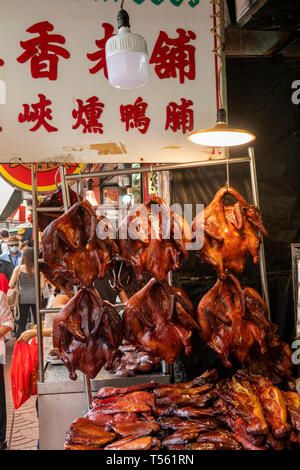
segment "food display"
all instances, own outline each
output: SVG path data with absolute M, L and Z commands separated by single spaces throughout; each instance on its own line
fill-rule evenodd
M 247 259 L 251 255 L 255 264 L 259 263 L 259 244 L 260 242 L 259 231 L 266 236 L 268 235 L 263 225 L 260 211 L 255 206 L 249 205 L 241 195 L 232 187 L 223 187 L 216 194 L 212 202 L 204 209 L 204 213 L 200 212 L 195 218 L 192 225 L 193 231 L 202 230 L 203 226 L 202 220 L 204 219 L 204 240 L 203 247 L 197 252 L 202 261 L 211 265 L 217 271 L 219 278 L 226 278 L 226 271 L 238 274 L 242 274 Z M 237 202 L 233 205 L 225 205 L 224 200 L 226 196 L 232 196 Z
M 118 376 L 134 376 L 140 372 L 148 372 L 153 371 L 161 367 L 161 360 L 159 356 L 154 356 L 141 348 L 126 342 L 118 347 L 118 353 L 115 358 L 111 372 Z
M 282 391 L 269 380 L 259 376 L 251 376 L 240 370 L 229 379 L 219 380 L 215 370 L 211 370 L 189 382 L 170 384 L 149 383 L 125 388 L 103 387 L 95 396 L 92 403 L 92 408 L 80 422 L 79 430 L 77 433 L 78 419 L 73 422 L 66 436 L 65 449 L 82 449 L 82 445 L 91 450 L 156 450 L 160 449 L 173 450 L 245 450 L 300 449 L 299 415 L 300 411 L 299 394 L 291 391 Z M 104 439 L 104 443 L 95 443 L 97 439 Z
M 98 218 L 91 204 L 87 201 L 81 201 L 76 203 L 66 212 L 47 226 L 43 232 L 42 237 L 43 254 L 45 263 L 53 270 L 55 280 L 56 275 L 63 277 L 74 285 L 82 287 L 90 287 L 96 279 L 104 277 L 114 254 L 118 251 L 118 246 L 110 235 L 113 231 L 112 227 L 109 221 L 103 217 Z M 108 236 L 103 240 L 99 238 L 96 233 L 97 224 L 105 224 L 106 232 Z
M 178 269 L 180 265 L 180 261 L 182 257 L 187 257 L 188 253 L 186 244 L 191 241 L 191 232 L 190 227 L 184 219 L 174 212 L 170 210 L 161 197 L 153 196 L 144 204 L 142 204 L 128 214 L 121 224 L 118 232 L 118 242 L 120 249 L 122 259 L 124 259 L 128 265 L 132 266 L 138 280 L 143 280 L 143 272 L 148 273 L 159 281 L 163 281 L 166 277 L 169 271 Z
M 75 371 L 79 370 L 90 378 L 94 378 L 104 365 L 107 371 L 112 368 L 114 358 L 117 353 L 117 349 L 122 340 L 123 334 L 122 322 L 120 317 L 109 302 L 102 300 L 100 296 L 94 288 L 87 288 L 79 291 L 61 310 L 54 320 L 53 327 L 53 348 L 49 354 L 56 357 L 64 362 L 69 371 L 70 378 L 76 381 L 77 375 Z
M 77 285 L 80 289 L 54 319 L 52 354 L 64 362 L 72 380 L 76 379 L 78 370 L 93 379 L 103 367 L 120 376 L 129 376 L 153 370 L 163 361 L 172 365 L 183 351 L 188 356 L 192 351 L 191 341 L 194 331 L 220 357 L 227 373 L 226 378 L 220 380 L 216 370 L 210 370 L 188 382 L 167 384 L 154 382 L 122 388 L 102 387 L 93 398 L 91 409 L 72 423 L 66 435 L 65 449 L 72 450 L 243 450 L 293 449 L 300 447 L 300 395 L 295 391 L 292 369 L 292 353 L 290 347 L 280 339 L 277 326 L 271 322 L 265 301 L 253 288 L 241 285 L 237 276 L 243 272 L 247 259 L 252 258 L 255 265 L 259 260 L 260 232 L 267 237 L 259 209 L 251 205 L 232 187 L 220 189 L 203 213 L 198 214 L 192 224 L 194 232 L 204 229 L 204 245 L 197 253 L 202 261 L 211 265 L 217 273 L 216 284 L 202 297 L 196 309 L 185 292 L 169 284 L 167 274 L 179 268 L 181 260 L 188 255 L 188 243 L 193 239 L 187 222 L 171 210 L 161 198 L 154 196 L 126 216 L 121 223 L 115 240 L 110 220 L 98 216 L 87 201 L 76 200 L 68 211 L 46 224 L 42 236 L 43 263 L 41 267 L 47 278 L 57 287 L 69 292 Z M 109 272 L 112 289 L 126 291 L 128 298 L 123 315 L 119 315 L 111 304 L 101 298 L 92 285 L 97 278 L 102 278 Z M 229 372 L 233 365 L 233 358 L 238 360 L 241 370 Z M 224 201 L 227 196 L 235 199 L 235 204 L 227 205 Z M 100 239 L 97 225 L 109 236 Z M 58 193 L 48 204 L 61 203 Z
M 48 225 L 53 221 L 64 214 L 63 206 L 64 206 L 63 200 L 63 196 L 61 188 L 59 188 L 53 193 L 44 197 L 42 201 L 39 204 L 39 208 L 61 208 L 61 211 L 53 212 L 43 212 L 39 213 L 38 222 L 38 228 L 42 233 Z M 76 192 L 69 188 L 69 192 L 70 202 L 71 205 L 75 204 L 77 201 L 83 199 Z
M 280 340 L 277 326 L 268 320 L 268 311 L 265 303 L 261 296 L 253 289 L 249 287 L 242 287 L 235 276 L 228 274 L 227 280 L 218 279 L 216 283 L 202 298 L 197 309 L 197 319 L 201 329 L 201 335 L 203 339 L 220 357 L 225 367 L 232 367 L 230 355 L 235 356 L 250 372 L 263 375 L 271 378 L 277 383 L 286 378 L 291 377 L 292 358 L 292 352 L 289 346 Z
M 166 280 L 161 283 L 153 278 L 139 291 L 131 297 L 127 303 L 123 318 L 125 338 L 130 342 L 138 345 L 155 356 L 158 356 L 169 364 L 173 364 L 182 349 L 184 349 L 187 355 L 191 353 L 191 337 L 193 328 L 200 329 L 194 318 L 194 309 L 193 305 L 188 297 L 184 292 L 169 285 Z

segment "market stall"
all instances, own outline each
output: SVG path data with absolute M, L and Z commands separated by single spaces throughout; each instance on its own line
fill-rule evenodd
M 17 86 L 10 111 L 4 114 L 2 160 L 11 157 L 15 163 L 4 164 L 2 171 L 9 173 L 15 164 L 29 170 L 31 181 L 34 236 L 36 303 L 39 359 L 39 380 L 37 386 L 41 449 L 92 450 L 277 450 L 300 448 L 300 402 L 291 347 L 280 338 L 277 325 L 272 321 L 263 237 L 269 236 L 261 212 L 252 132 L 228 128 L 226 112 L 226 74 L 224 57 L 223 2 L 189 2 L 184 5 L 158 2 L 138 6 L 133 16 L 149 39 L 149 61 L 154 75 L 138 93 L 134 86 L 125 91 L 119 75 L 111 76 L 115 51 L 129 43 L 117 39 L 124 34 L 129 34 L 129 18 L 122 5 L 118 17 L 119 32 L 114 34 L 112 6 L 101 4 L 101 39 L 95 23 L 96 6 L 87 6 L 83 22 L 80 2 L 73 6 L 71 16 L 56 13 L 57 1 L 38 10 L 49 18 L 43 22 L 33 14 L 36 0 L 30 0 L 31 26 L 26 29 L 31 39 L 14 41 L 11 54 L 17 58 L 12 67 L 12 84 L 31 60 L 30 75 L 24 86 L 24 98 Z M 171 176 L 190 169 L 200 171 L 204 168 L 224 170 L 222 181 L 206 205 L 198 203 L 197 188 L 186 183 L 182 196 L 189 208 L 174 208 L 170 186 Z M 196 303 L 173 279 L 192 255 L 212 270 L 213 283 Z M 44 308 L 41 303 L 40 272 L 57 291 L 68 296 L 70 301 L 58 308 Z M 206 352 L 198 356 L 202 369 L 189 380 L 184 378 L 183 360 L 195 356 L 194 341 L 214 354 L 218 367 L 209 367 Z M 250 198 L 232 186 L 231 169 L 239 165 L 247 167 Z M 56 179 L 45 196 L 38 181 L 38 165 L 48 161 Z M 241 279 L 247 262 L 253 266 L 260 275 L 260 287 L 256 290 Z M 142 37 L 134 36 L 135 42 L 127 52 L 145 57 L 148 53 Z M 109 279 L 109 287 L 118 292 L 118 300 L 113 302 L 95 284 Z M 143 197 L 138 201 L 131 178 L 135 174 L 143 183 Z M 99 201 L 95 200 L 92 183 L 97 179 L 106 182 Z M 185 283 L 202 280 L 202 269 L 198 267 L 186 275 Z M 32 80 L 43 80 L 43 91 L 32 97 Z M 91 170 L 92 163 L 115 164 L 112 169 Z M 121 193 L 111 182 L 119 177 L 122 185 L 131 188 Z M 249 144 L 247 149 L 233 155 L 230 146 Z M 43 328 L 52 327 L 52 338 L 43 340 Z M 18 35 L 24 34 L 24 20 L 17 28 Z M 102 96 L 95 96 L 98 86 L 99 71 Z M 67 33 L 62 34 L 67 16 L 70 20 Z M 35 54 L 35 44 L 42 48 L 42 55 Z M 20 136 L 12 144 L 11 131 Z M 15 1 L 6 13 L 11 18 Z M 175 8 L 182 8 L 180 22 Z M 49 41 L 61 44 L 49 48 Z M 215 100 L 217 105 L 217 124 L 215 120 Z M 146 67 L 143 80 L 149 79 Z M 79 45 L 77 30 L 82 32 Z

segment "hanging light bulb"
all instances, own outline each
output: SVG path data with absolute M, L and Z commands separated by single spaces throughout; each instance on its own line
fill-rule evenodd
M 225 68 L 224 67 L 225 60 L 224 27 L 224 3 L 220 0 L 211 0 L 213 8 L 213 28 L 210 30 L 214 37 L 214 48 L 212 52 L 215 57 L 216 75 L 217 120 L 215 128 L 198 130 L 188 135 L 187 139 L 194 143 L 209 147 L 227 147 L 243 145 L 255 140 L 256 137 L 251 133 L 245 130 L 229 128 L 227 124 L 226 112 L 222 105 L 222 95 L 220 83 L 222 80 L 223 89 L 223 93 L 226 86 Z
M 108 77 L 110 84 L 115 87 L 122 89 L 130 89 L 139 87 L 145 85 L 149 79 L 149 62 L 147 46 L 145 39 L 141 36 L 131 32 L 128 13 L 123 8 L 123 2 L 122 0 L 121 9 L 117 15 L 118 27 L 118 34 L 111 37 L 106 43 L 105 49 Z
M 192 142 L 201 145 L 209 147 L 226 147 L 242 145 L 248 143 L 252 141 L 256 138 L 253 134 L 245 130 L 236 129 L 232 129 L 227 126 L 226 121 L 226 112 L 224 108 L 220 108 L 217 113 L 217 123 L 215 127 L 210 129 L 200 130 L 193 132 L 186 137 Z
M 98 207 L 98 203 L 96 199 L 95 194 L 93 190 L 93 181 L 91 178 L 87 180 L 87 189 L 85 199 L 94 207 Z

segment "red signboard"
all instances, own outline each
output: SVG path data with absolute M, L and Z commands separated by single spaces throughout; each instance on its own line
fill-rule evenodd
M 31 177 L 31 165 L 22 163 L 13 163 L 9 164 L 0 164 L 0 175 L 9 183 L 19 189 L 31 192 L 32 184 Z M 37 180 L 38 192 L 47 193 L 57 190 L 57 185 L 60 181 L 59 163 L 41 163 L 37 165 Z M 64 164 L 67 174 L 76 174 L 83 170 L 84 164 Z

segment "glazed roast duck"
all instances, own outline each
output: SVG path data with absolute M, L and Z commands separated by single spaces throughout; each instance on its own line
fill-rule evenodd
M 66 212 L 47 226 L 42 235 L 42 242 L 44 261 L 53 270 L 53 278 L 55 282 L 55 276 L 61 277 L 73 284 L 82 287 L 90 287 L 97 278 L 102 279 L 105 275 L 115 253 L 119 251 L 118 247 L 113 238 L 113 228 L 110 222 L 106 218 L 97 216 L 91 204 L 87 201 L 83 201 L 76 203 Z M 99 239 L 96 232 L 97 224 L 101 224 L 102 231 L 107 233 L 106 239 Z
M 84 374 L 93 379 L 104 365 L 107 371 L 113 367 L 113 362 L 123 338 L 123 330 L 121 318 L 110 303 L 102 300 L 97 291 L 93 288 L 87 288 L 79 291 L 61 310 L 54 319 L 53 326 L 53 348 L 50 353 L 64 362 L 68 370 L 71 379 L 75 381 L 77 377 L 76 370 L 80 370 Z
M 118 242 L 120 249 L 120 256 L 128 265 L 132 267 L 138 280 L 144 281 L 142 273 L 145 272 L 154 277 L 159 281 L 163 281 L 169 271 L 179 269 L 181 257 L 187 257 L 188 253 L 187 249 L 187 245 L 191 240 L 191 233 L 190 226 L 181 216 L 170 210 L 166 203 L 159 196 L 153 196 L 144 204 L 139 205 L 137 208 L 130 212 L 120 225 L 118 233 Z
M 243 371 L 239 371 L 230 378 L 219 380 L 216 370 L 210 370 L 190 381 L 183 383 L 165 384 L 153 382 L 126 387 L 102 387 L 94 397 L 91 408 L 84 417 L 76 420 L 71 424 L 66 436 L 65 449 L 74 450 L 88 449 L 93 450 L 148 450 L 152 449 L 177 450 L 268 450 L 300 449 L 299 419 L 300 407 L 299 394 L 291 391 L 282 391 L 269 380 L 257 375 L 249 375 Z
M 125 337 L 127 341 L 140 347 L 154 356 L 157 356 L 168 363 L 172 365 L 183 348 L 188 356 L 191 352 L 191 338 L 193 329 L 199 330 L 199 327 L 194 318 L 194 308 L 192 303 L 188 296 L 181 290 L 169 285 L 166 280 L 162 282 L 158 282 L 154 277 L 143 288 L 131 297 L 127 303 L 123 317 L 124 329 Z
M 197 252 L 202 261 L 211 265 L 217 271 L 219 278 L 225 279 L 227 271 L 237 274 L 242 274 L 247 258 L 251 255 L 255 264 L 259 263 L 259 246 L 260 242 L 259 231 L 266 236 L 268 235 L 263 225 L 260 211 L 255 206 L 249 205 L 241 195 L 232 187 L 227 188 L 223 187 L 218 191 L 210 204 L 201 212 L 195 218 L 192 225 L 193 231 L 202 230 L 204 225 L 204 240 L 203 247 Z M 224 205 L 224 198 L 229 195 L 237 201 L 234 205 Z
M 242 287 L 235 275 L 229 274 L 226 280 L 218 279 L 216 283 L 203 297 L 199 303 L 197 310 L 197 320 L 201 329 L 201 337 L 220 357 L 225 367 L 230 368 L 232 365 L 230 357 L 235 356 L 239 361 L 250 373 L 259 374 L 269 377 L 276 383 L 292 378 L 292 352 L 289 346 L 280 340 L 277 326 L 269 321 L 267 307 L 261 296 L 253 289 L 249 287 Z

